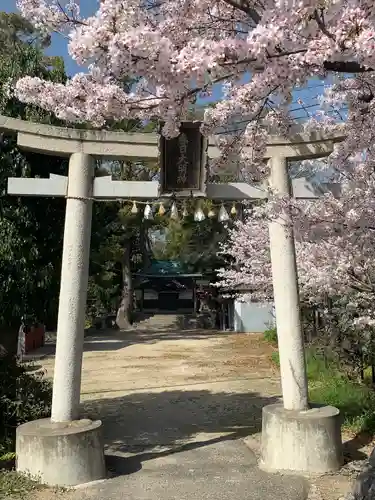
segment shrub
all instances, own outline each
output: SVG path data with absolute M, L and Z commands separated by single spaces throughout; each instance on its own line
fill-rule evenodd
M 35 492 L 46 487 L 40 484 L 38 480 L 40 478 L 33 478 L 27 475 L 17 473 L 13 470 L 9 470 L 0 472 L 0 499 L 19 500 L 30 500 L 30 498 L 34 498 Z
M 50 413 L 52 396 L 52 385 L 49 381 L 45 380 L 43 372 L 29 373 L 26 365 L 20 364 L 16 358 L 9 355 L 0 358 L 0 456 L 8 452 L 14 451 L 15 439 L 15 434 L 17 426 L 28 421 L 34 420 L 47 417 Z
M 364 432 L 369 432 L 373 433 L 375 430 L 375 394 L 372 389 L 349 380 L 345 377 L 336 374 L 336 376 L 327 378 L 323 378 L 319 381 L 310 383 L 310 391 L 309 389 L 310 398 L 313 402 L 322 403 L 337 407 L 340 411 L 344 422 L 344 426 L 357 433 Z
M 275 366 L 280 367 L 280 362 L 279 353 L 278 351 L 274 351 L 271 355 L 271 359 Z
M 349 379 L 346 374 L 341 371 L 341 365 L 335 362 L 335 356 L 329 357 L 324 355 L 315 349 L 311 347 L 306 350 L 306 356 L 307 372 L 309 384 L 309 398 L 311 402 L 331 405 L 337 407 L 340 411 L 343 418 L 343 423 L 345 427 L 356 433 L 366 432 L 375 433 L 375 393 L 372 388 Z M 279 353 L 276 351 L 272 353 L 272 360 L 275 365 L 279 366 Z
M 276 328 L 271 328 L 264 331 L 264 339 L 271 344 L 277 345 L 278 341 Z
M 307 374 L 309 381 L 315 380 L 319 380 L 323 378 L 335 377 L 339 371 L 339 368 L 334 356 L 329 357 L 325 352 L 311 347 L 306 349 L 305 350 L 305 356 L 306 360 Z
M 375 393 L 372 388 L 349 379 L 346 373 L 342 371 L 342 366 L 337 364 L 334 360 L 323 356 L 312 349 L 308 349 L 306 354 L 308 378 L 309 378 L 309 396 L 312 402 L 323 403 L 337 407 L 340 411 L 343 418 L 344 426 L 357 433 L 364 432 L 375 432 Z

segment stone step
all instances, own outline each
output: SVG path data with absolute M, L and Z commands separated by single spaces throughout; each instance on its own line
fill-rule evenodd
M 197 319 L 194 315 L 188 314 L 184 315 L 180 314 L 155 314 L 151 316 L 143 319 L 141 318 L 133 324 L 134 329 L 138 330 L 147 329 L 177 329 L 181 330 L 186 329 L 193 329 L 197 328 Z

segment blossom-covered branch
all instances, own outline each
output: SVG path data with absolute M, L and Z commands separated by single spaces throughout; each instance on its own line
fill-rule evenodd
M 339 198 L 330 193 L 319 199 L 313 200 L 286 200 L 275 198 L 272 202 L 253 209 L 247 216 L 244 222 L 238 221 L 230 232 L 228 241 L 221 250 L 228 259 L 228 267 L 220 271 L 221 285 L 227 289 L 246 289 L 250 292 L 243 296 L 243 300 L 272 300 L 272 280 L 268 230 L 268 222 L 283 210 L 289 210 L 292 215 L 292 221 L 296 242 L 296 252 L 301 296 L 302 300 L 311 304 L 322 306 L 328 296 L 343 304 L 344 309 L 350 304 L 352 319 L 358 327 L 375 326 L 375 312 L 373 306 L 375 295 L 375 271 L 373 266 L 375 242 L 375 164 L 354 158 L 340 167 L 345 176 L 341 176 L 341 192 Z
M 364 144 L 373 141 L 373 70 L 375 63 L 375 10 L 371 0 L 341 0 L 322 2 L 307 0 L 175 0 L 102 0 L 96 13 L 86 19 L 80 15 L 78 2 L 57 0 L 17 0 L 22 14 L 40 27 L 65 33 L 69 37 L 69 55 L 86 70 L 69 80 L 66 85 L 53 85 L 34 78 L 24 78 L 17 83 L 17 95 L 22 100 L 38 104 L 68 121 L 88 121 L 101 128 L 108 121 L 130 118 L 159 118 L 165 121 L 164 134 L 169 137 L 177 136 L 180 124 L 200 96 L 209 94 L 219 82 L 225 89 L 224 99 L 206 110 L 202 126 L 203 134 L 212 134 L 227 127 L 240 117 L 246 117 L 247 122 L 238 133 L 241 140 L 231 141 L 231 151 L 223 142 L 223 166 L 229 154 L 238 154 L 243 165 L 252 163 L 254 172 L 266 176 L 259 160 L 269 134 L 288 134 L 293 124 L 289 111 L 293 89 L 306 85 L 313 77 L 326 77 L 328 71 L 354 74 L 350 80 L 339 80 L 327 89 L 322 104 L 322 113 L 316 114 L 307 126 L 332 133 L 341 117 L 324 110 L 347 107 L 347 139 L 341 157 L 360 151 Z M 128 76 L 137 82 L 129 92 L 121 83 Z

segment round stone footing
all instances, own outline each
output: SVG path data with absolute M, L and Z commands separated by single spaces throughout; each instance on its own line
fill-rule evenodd
M 101 433 L 101 421 L 82 420 L 60 423 L 53 423 L 48 418 L 23 424 L 17 428 L 16 437 L 16 453 L 17 457 L 16 466 L 18 472 L 28 474 L 38 478 L 42 483 L 55 486 L 74 486 L 106 478 L 106 471 L 104 459 L 104 450 Z
M 338 470 L 343 463 L 341 432 L 341 422 L 339 410 L 331 406 L 311 405 L 311 409 L 304 411 L 296 411 L 286 410 L 279 404 L 264 406 L 262 414 L 262 438 L 260 467 L 269 472 L 284 471 L 314 473 L 324 473 Z

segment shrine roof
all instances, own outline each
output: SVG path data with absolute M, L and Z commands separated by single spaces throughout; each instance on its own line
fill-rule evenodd
M 202 273 L 190 273 L 186 267 L 182 262 L 173 260 L 154 260 L 148 267 L 136 273 L 136 276 L 159 277 L 200 277 Z

